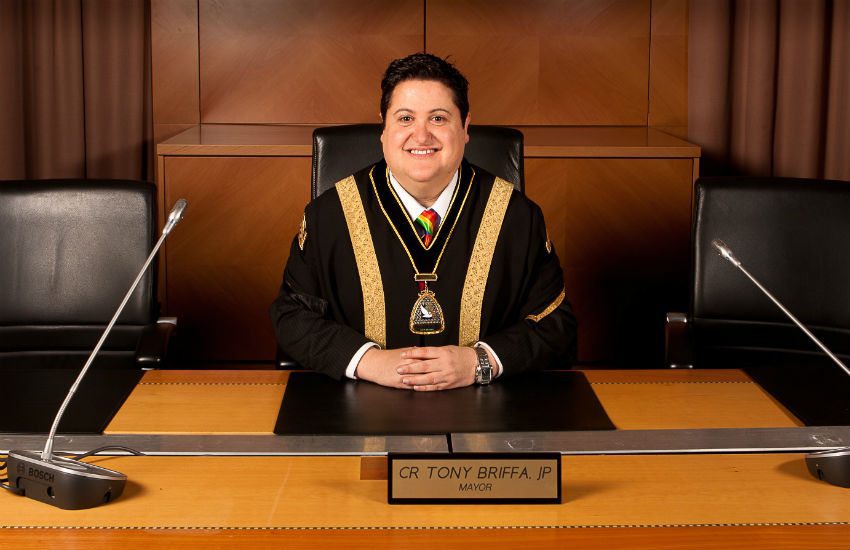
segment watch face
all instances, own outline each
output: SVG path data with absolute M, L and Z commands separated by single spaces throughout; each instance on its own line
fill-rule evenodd
M 492 369 L 485 351 L 480 348 L 475 348 L 479 363 L 476 369 L 475 376 L 475 384 L 489 384 L 492 379 Z
M 492 379 L 492 369 L 489 365 L 487 366 L 479 366 L 476 372 L 475 382 L 478 384 L 489 384 Z

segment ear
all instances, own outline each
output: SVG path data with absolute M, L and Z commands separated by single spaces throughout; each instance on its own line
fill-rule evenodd
M 471 120 L 471 113 L 467 113 L 467 115 L 464 124 L 465 139 L 465 143 L 469 143 L 469 135 L 468 133 Z
M 386 126 L 383 117 L 379 111 L 379 118 L 381 122 L 382 130 L 380 136 L 380 140 L 383 145 L 384 142 L 384 135 L 386 128 Z

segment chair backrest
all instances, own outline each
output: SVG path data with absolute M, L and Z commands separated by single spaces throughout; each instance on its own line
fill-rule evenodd
M 819 352 L 800 330 L 736 268 L 717 254 L 711 244 L 713 239 L 724 240 L 744 267 L 835 352 L 847 356 L 850 352 L 850 201 L 850 183 L 838 181 L 736 177 L 732 178 L 703 178 L 696 183 L 692 264 L 692 320 L 697 354 L 694 360 L 711 356 L 712 351 L 742 349 L 787 352 Z
M 383 155 L 380 140 L 381 128 L 380 124 L 358 124 L 354 125 L 320 127 L 313 132 L 312 167 L 312 198 L 316 197 L 343 178 L 381 159 Z M 481 167 L 495 175 L 513 183 L 521 193 L 524 188 L 523 135 L 519 130 L 497 126 L 473 126 L 469 130 L 470 139 L 465 148 L 465 156 L 471 163 Z
M 36 350 L 91 349 L 100 332 L 110 319 L 153 246 L 156 237 L 155 188 L 150 182 L 99 180 L 28 180 L 0 182 L 0 334 L 0 353 L 29 352 Z M 143 326 L 154 322 L 156 314 L 155 273 L 153 269 L 148 272 L 131 298 L 106 349 L 128 347 L 134 350 Z

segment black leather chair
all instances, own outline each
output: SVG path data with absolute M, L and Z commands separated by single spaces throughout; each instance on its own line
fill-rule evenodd
M 691 310 L 687 316 L 679 314 L 668 318 L 668 366 L 724 367 L 741 366 L 741 357 L 753 362 L 755 357 L 788 358 L 793 362 L 805 356 L 819 356 L 823 353 L 739 270 L 717 254 L 711 243 L 715 239 L 723 239 L 747 270 L 769 290 L 804 324 L 846 363 L 850 358 L 850 189 L 849 182 L 818 180 L 736 177 L 732 178 L 702 178 L 696 183 L 692 243 L 692 279 Z M 691 340 L 683 346 L 683 337 Z M 689 334 L 681 329 L 689 326 Z
M 78 368 L 84 363 L 156 241 L 155 186 L 146 182 L 103 180 L 0 181 L 0 368 Z M 158 323 L 154 264 L 141 282 L 107 340 L 94 366 L 101 368 L 154 368 L 162 366 L 174 320 L 165 318 Z
M 315 198 L 332 187 L 341 179 L 381 159 L 383 155 L 380 139 L 381 129 L 380 124 L 357 124 L 316 128 L 313 133 L 311 197 Z M 465 158 L 472 163 L 512 183 L 522 193 L 524 189 L 523 135 L 519 130 L 497 126 L 473 126 L 469 128 L 470 139 L 465 148 Z M 279 369 L 294 368 L 295 364 L 278 348 L 276 363 Z

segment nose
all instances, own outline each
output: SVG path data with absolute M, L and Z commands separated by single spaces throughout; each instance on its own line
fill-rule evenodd
M 417 143 L 422 144 L 429 142 L 431 138 L 431 134 L 426 121 L 414 123 L 413 132 L 413 137 Z

